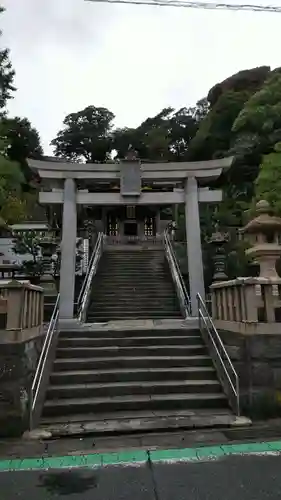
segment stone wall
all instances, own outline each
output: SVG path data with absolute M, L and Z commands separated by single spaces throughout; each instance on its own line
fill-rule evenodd
M 241 400 L 241 409 L 242 413 L 253 418 L 264 418 L 277 416 L 281 416 L 281 335 L 275 334 L 244 335 L 239 333 L 220 330 L 218 331 L 230 357 L 239 376 Z
M 29 405 L 30 399 L 29 397 L 32 383 L 36 369 L 43 342 L 43 336 L 41 335 L 23 342 L 0 343 L 0 436 L 19 436 L 29 427 Z

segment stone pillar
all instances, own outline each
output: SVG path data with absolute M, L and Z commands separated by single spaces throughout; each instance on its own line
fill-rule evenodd
M 61 258 L 60 281 L 60 319 L 73 319 L 74 310 L 75 273 L 76 263 L 76 247 L 77 225 L 76 194 L 76 188 L 74 179 L 68 178 L 70 179 L 65 179 L 64 190 L 63 215 L 62 228 Z
M 201 235 L 199 210 L 198 187 L 196 177 L 191 177 L 186 180 L 185 193 L 185 209 L 186 231 L 187 247 L 190 295 L 191 300 L 192 316 L 197 316 L 198 312 L 196 294 L 199 292 L 203 300 L 205 300 L 205 293 L 203 267 L 201 240 Z
M 160 207 L 158 207 L 155 216 L 155 230 L 156 236 L 161 234 L 161 222 L 160 211 Z

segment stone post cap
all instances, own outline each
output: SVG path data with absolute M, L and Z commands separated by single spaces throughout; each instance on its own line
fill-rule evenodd
M 256 210 L 257 216 L 248 222 L 244 228 L 240 229 L 240 233 L 249 233 L 256 234 L 265 232 L 268 230 L 272 230 L 281 231 L 281 218 L 273 215 L 271 215 L 271 207 L 269 203 L 265 200 L 260 200 L 256 205 Z
M 7 280 L 3 279 L 5 280 L 0 280 L 0 290 L 9 288 L 10 289 L 28 289 L 40 292 L 44 293 L 43 292 L 43 288 L 39 286 L 31 284 L 30 281 L 24 280 L 18 280 L 14 279 L 10 280 Z

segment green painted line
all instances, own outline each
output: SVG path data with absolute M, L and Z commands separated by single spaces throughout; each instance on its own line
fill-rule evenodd
M 59 457 L 28 458 L 22 459 L 0 460 L 0 472 L 7 471 L 32 470 L 60 469 L 96 467 L 100 467 L 108 465 L 113 465 L 145 463 L 148 460 L 147 451 L 137 450 L 136 451 L 128 452 L 96 454 L 80 455 L 71 455 Z
M 102 465 L 113 465 L 122 464 L 145 463 L 148 459 L 147 452 L 145 451 L 137 450 L 131 452 L 127 451 L 118 453 L 109 453 L 103 454 L 101 455 Z
M 150 454 L 150 458 L 152 462 L 179 461 L 189 461 L 193 462 L 207 460 L 216 459 L 224 456 L 253 454 L 264 453 L 281 452 L 281 441 L 276 441 L 272 442 L 242 443 L 240 444 L 202 447 L 196 448 L 162 450 L 152 451 Z
M 206 460 L 212 460 L 233 455 L 245 455 L 263 453 L 281 453 L 281 441 L 273 441 L 269 442 L 245 443 L 232 445 L 228 444 L 219 446 L 206 446 L 194 448 L 178 449 L 158 450 L 152 451 L 136 450 L 112 453 L 96 453 L 84 455 L 70 455 L 58 457 L 49 457 L 0 460 L 0 471 L 41 470 L 53 469 L 90 468 L 112 465 L 122 465 L 145 464 L 149 459 L 154 463 L 175 461 L 198 462 Z

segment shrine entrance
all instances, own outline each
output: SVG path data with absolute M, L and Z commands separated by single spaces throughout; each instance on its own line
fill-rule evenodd
M 124 224 L 124 236 L 138 236 L 138 225 L 136 221 L 125 221 Z
M 137 206 L 131 206 L 126 206 L 106 209 L 106 234 L 109 236 L 114 236 L 137 237 L 141 239 L 148 237 L 156 236 L 157 230 L 157 218 L 159 210 L 158 208 L 143 207 Z
M 186 250 L 188 258 L 189 281 L 192 311 L 193 315 L 198 314 L 197 294 L 199 293 L 203 300 L 205 295 L 199 207 L 199 203 L 219 203 L 222 198 L 222 191 L 208 188 L 208 184 L 216 179 L 232 165 L 233 157 L 230 157 L 198 162 L 141 162 L 131 148 L 125 158 L 118 163 L 98 164 L 80 164 L 51 159 L 34 160 L 28 158 L 28 164 L 46 184 L 38 196 L 40 204 L 63 205 L 62 216 L 61 264 L 60 275 L 60 320 L 74 320 L 74 296 L 77 243 L 77 205 L 92 206 L 101 208 L 101 219 L 94 221 L 100 231 L 122 239 L 125 233 L 137 233 L 137 236 L 127 236 L 129 240 L 138 239 L 161 238 L 165 228 L 160 217 L 160 207 L 184 204 L 186 235 Z M 115 183 L 120 181 L 120 191 L 106 190 L 90 191 L 91 186 L 96 186 L 102 182 Z M 169 185 L 165 190 L 144 190 L 153 183 Z

